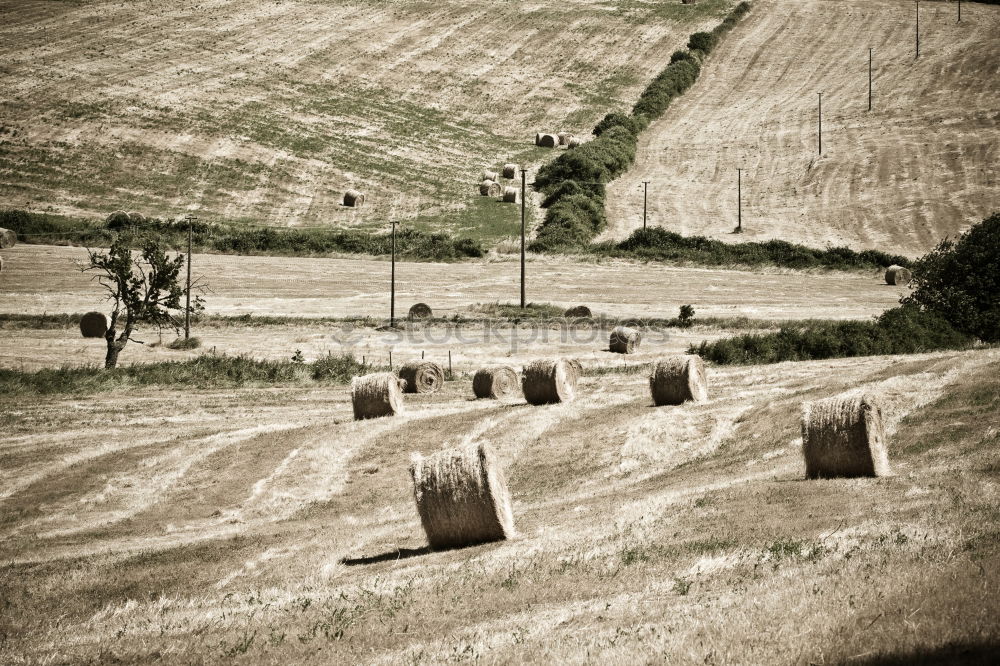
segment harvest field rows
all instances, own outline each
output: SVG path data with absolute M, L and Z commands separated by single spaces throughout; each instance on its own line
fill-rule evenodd
M 1000 205 L 1000 117 L 996 101 L 1000 93 L 1000 6 L 965 2 L 962 23 L 956 23 L 955 3 L 920 2 L 921 53 L 915 60 L 915 2 L 900 0 L 759 0 L 743 23 L 714 51 L 697 83 L 640 136 L 635 167 L 609 187 L 607 239 L 622 239 L 642 224 L 643 181 L 648 181 L 648 223 L 687 235 L 703 235 L 732 242 L 775 238 L 817 247 L 829 244 L 918 256 L 948 235 L 953 237 Z M 743 234 L 733 234 L 737 221 L 737 167 L 742 168 Z M 867 111 L 869 48 L 874 48 L 874 110 Z M 818 95 L 823 92 L 823 154 L 818 156 Z
M 0 102 L 0 201 L 11 206 L 101 218 L 119 208 L 168 218 L 196 207 L 203 218 L 244 219 L 274 225 L 383 225 L 387 220 L 427 216 L 434 227 L 496 236 L 514 234 L 515 206 L 488 212 L 498 227 L 484 230 L 476 188 L 480 171 L 510 161 L 534 163 L 549 154 L 532 146 L 535 131 L 587 132 L 613 105 L 630 104 L 691 32 L 713 25 L 733 1 L 706 0 L 695 6 L 599 0 L 518 3 L 406 0 L 401 2 L 285 0 L 278 2 L 207 0 L 72 3 L 8 0 L 0 3 L 0 73 L 9 92 Z M 369 200 L 361 211 L 339 206 L 348 185 L 365 191 Z M 474 218 L 451 215 L 473 205 Z
M 674 663 L 836 663 L 858 654 L 953 653 L 987 664 L 998 634 L 998 459 L 997 350 L 882 357 L 710 370 L 710 402 L 653 409 L 643 374 L 584 377 L 576 402 L 539 408 L 472 400 L 468 381 L 450 382 L 437 394 L 408 397 L 408 413 L 397 418 L 354 422 L 346 388 L 174 392 L 149 389 L 95 397 L 5 400 L 0 441 L 0 571 L 4 608 L 0 621 L 0 662 L 165 661 L 184 664 L 240 657 L 258 663 L 439 663 L 445 661 L 619 663 L 665 658 Z M 511 541 L 455 551 L 427 552 L 406 469 L 410 451 L 429 452 L 470 441 L 487 442 L 496 448 L 512 489 L 518 537 Z M 890 454 L 896 477 L 867 480 L 802 481 L 799 404 L 852 387 L 870 388 L 884 399 L 891 431 Z

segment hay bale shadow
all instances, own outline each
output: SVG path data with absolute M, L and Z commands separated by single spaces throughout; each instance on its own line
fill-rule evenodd
M 398 548 L 377 555 L 352 558 L 346 557 L 341 559 L 341 563 L 347 566 L 359 566 L 406 559 L 432 553 L 432 549 L 428 546 L 424 546 L 419 548 Z

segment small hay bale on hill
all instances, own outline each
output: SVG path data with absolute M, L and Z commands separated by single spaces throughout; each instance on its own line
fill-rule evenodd
M 412 454 L 410 470 L 414 485 L 414 497 L 418 513 L 430 546 L 435 549 L 454 548 L 508 539 L 515 535 L 510 495 L 504 475 L 491 448 L 486 443 L 441 451 L 425 457 L 419 454 Z
M 655 406 L 678 405 L 687 401 L 702 402 L 708 399 L 707 382 L 702 359 L 696 355 L 681 355 L 658 361 L 654 365 L 649 380 L 653 401 Z
M 500 178 L 500 174 L 497 172 L 488 170 L 484 170 L 481 176 L 481 180 L 487 180 L 497 182 Z
M 490 180 L 485 180 L 480 183 L 479 187 L 480 195 L 484 196 L 495 197 L 501 196 L 502 188 L 500 184 Z
M 559 140 L 556 135 L 543 133 L 536 134 L 536 145 L 541 147 L 550 148 L 554 148 L 559 145 Z
M 431 318 L 433 315 L 432 310 L 429 305 L 422 303 L 416 303 L 409 308 L 408 317 L 410 320 L 414 320 Z
M 352 378 L 351 387 L 351 397 L 355 420 L 367 419 L 402 414 L 404 407 L 403 396 L 398 378 L 391 372 L 381 372 Z
M 610 351 L 615 353 L 628 354 L 634 353 L 641 343 L 641 332 L 635 329 L 623 326 L 617 326 L 611 332 L 609 342 Z
M 115 210 L 106 217 L 105 224 L 108 229 L 116 230 L 128 227 L 133 223 L 128 213 L 122 210 Z
M 1 255 L 0 258 L 0 273 L 2 273 L 4 268 L 4 261 Z
M 508 186 L 503 189 L 502 200 L 505 203 L 518 203 L 518 190 L 514 187 Z
M 528 404 L 539 405 L 571 401 L 575 398 L 578 375 L 576 370 L 568 360 L 562 358 L 554 360 L 537 360 L 530 363 L 524 368 L 522 376 L 522 390 Z
M 145 223 L 147 218 L 139 212 L 131 211 L 127 213 L 129 220 L 132 224 L 141 224 Z
M 406 393 L 432 393 L 441 389 L 444 381 L 444 375 L 443 368 L 437 363 L 422 360 L 408 362 L 402 365 L 399 370 L 399 377 L 407 381 Z
M 572 318 L 592 318 L 592 311 L 586 305 L 578 305 L 567 309 L 564 314 L 565 317 Z
M 576 148 L 582 145 L 583 141 L 578 137 L 572 137 L 567 143 L 567 148 L 572 149 Z
M 696 4 L 698 0 L 682 0 L 682 4 Z
M 888 461 L 883 413 L 879 400 L 875 395 L 856 392 L 848 392 L 833 397 L 805 404 L 802 413 L 802 438 L 807 478 L 858 477 L 885 476 L 891 473 Z
M 505 179 L 514 179 L 517 175 L 517 164 L 509 163 L 504 165 L 502 170 L 502 174 Z
M 80 329 L 82 337 L 87 338 L 103 338 L 108 330 L 108 322 L 107 318 L 103 313 L 95 311 L 85 313 L 81 318 L 80 323 Z
M 345 192 L 343 200 L 343 205 L 346 207 L 361 207 L 365 201 L 365 195 L 357 189 L 350 189 Z
M 559 145 L 567 145 L 569 141 L 575 136 L 568 132 L 561 132 L 557 134 Z
M 473 391 L 476 399 L 508 399 L 516 396 L 518 389 L 519 377 L 517 371 L 509 365 L 494 365 L 481 368 L 473 376 Z
M 14 231 L 4 228 L 0 228 L 0 249 L 6 249 L 16 246 L 17 236 Z
M 912 281 L 912 274 L 910 270 L 901 266 L 893 265 L 886 270 L 884 278 L 886 283 L 890 285 L 895 285 L 906 286 Z

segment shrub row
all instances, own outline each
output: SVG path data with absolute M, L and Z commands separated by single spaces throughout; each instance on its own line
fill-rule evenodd
M 704 265 L 772 265 L 793 268 L 867 269 L 884 268 L 894 264 L 908 267 L 911 263 L 908 258 L 873 250 L 857 251 L 844 247 L 818 249 L 779 240 L 730 244 L 700 236 L 686 237 L 659 227 L 635 230 L 629 238 L 617 243 L 606 243 L 589 246 L 590 252 L 603 256 L 652 260 L 687 261 Z
M 546 195 L 543 205 L 547 212 L 530 249 L 537 252 L 551 252 L 583 249 L 606 226 L 604 185 L 624 173 L 634 161 L 638 135 L 655 119 L 662 115 L 674 99 L 685 92 L 696 80 L 700 72 L 700 62 L 718 42 L 749 10 L 749 3 L 742 2 L 710 33 L 694 33 L 690 38 L 687 51 L 678 51 L 672 54 L 669 64 L 645 89 L 629 114 L 614 112 L 607 114 L 593 129 L 594 139 L 573 150 L 566 151 L 540 169 L 536 178 L 535 188 Z
M 389 234 L 337 229 L 316 229 L 254 228 L 199 222 L 192 224 L 192 240 L 196 250 L 232 254 L 320 255 L 334 253 L 391 254 L 391 241 Z M 175 248 L 186 247 L 188 223 L 183 221 L 165 221 L 151 217 L 140 223 L 125 223 L 113 219 L 106 223 L 95 223 L 61 216 L 28 212 L 16 209 L 0 210 L 0 226 L 14 230 L 23 241 L 54 242 L 64 241 L 77 245 L 103 246 L 109 244 L 114 234 L 137 230 Z M 411 229 L 397 231 L 397 252 L 404 258 L 440 261 L 484 256 L 485 250 L 479 242 L 468 238 L 455 239 L 445 233 L 429 233 Z
M 945 349 L 963 349 L 972 345 L 973 339 L 955 329 L 941 316 L 914 306 L 905 305 L 886 311 L 876 321 L 816 322 L 783 326 L 778 332 L 767 334 L 749 334 L 691 346 L 687 353 L 696 354 L 717 364 L 757 364 L 872 355 L 917 353 Z

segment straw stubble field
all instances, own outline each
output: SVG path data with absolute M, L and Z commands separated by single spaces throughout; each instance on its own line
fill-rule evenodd
M 470 381 L 448 382 L 440 393 L 408 397 L 404 416 L 355 423 L 347 388 L 175 392 L 146 390 L 82 399 L 60 397 L 5 401 L 0 424 L 0 591 L 0 661 L 56 663 L 158 660 L 181 663 L 242 659 L 259 663 L 439 663 L 444 661 L 614 663 L 667 660 L 673 663 L 832 663 L 859 655 L 959 654 L 985 661 L 997 645 L 1000 498 L 997 483 L 999 353 L 983 350 L 899 358 L 879 357 L 709 371 L 710 397 L 705 403 L 653 408 L 644 374 L 583 377 L 575 402 L 541 407 L 471 400 Z M 512 541 L 453 551 L 428 552 L 412 497 L 408 455 L 481 441 L 495 448 L 510 485 L 518 536 Z M 799 435 L 800 403 L 855 387 L 876 391 L 886 404 L 894 478 L 805 482 Z

